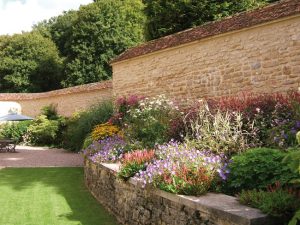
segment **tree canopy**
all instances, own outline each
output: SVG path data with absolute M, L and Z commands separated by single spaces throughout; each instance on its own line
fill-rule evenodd
M 141 0 L 99 0 L 94 3 L 81 7 L 77 14 L 78 18 L 74 23 L 68 39 L 65 45 L 66 59 L 65 73 L 67 78 L 62 82 L 64 87 L 110 79 L 112 74 L 109 62 L 112 58 L 121 53 L 128 48 L 136 45 L 144 41 L 145 17 L 143 11 L 144 6 Z
M 64 57 L 64 69 L 65 79 L 61 81 L 62 85 L 66 87 L 110 79 L 112 75 L 111 69 L 109 62 L 112 58 L 121 53 L 128 48 L 136 45 L 145 41 L 145 26 L 146 18 L 144 12 L 144 5 L 141 0 L 98 0 L 93 3 L 83 6 L 77 11 L 68 11 L 57 17 L 52 18 L 48 21 L 44 21 L 34 26 L 34 30 L 46 37 L 51 37 L 56 44 L 62 57 Z
M 206 22 L 216 20 L 240 12 L 256 8 L 277 0 L 144 0 L 146 7 L 145 11 L 148 19 L 147 26 L 149 34 L 149 39 L 154 39 L 177 32 L 196 26 L 200 25 Z
M 0 36 L 0 92 L 38 92 L 51 90 L 60 88 L 62 62 L 55 44 L 49 39 L 44 37 L 37 33 L 28 33 L 18 34 L 11 36 Z

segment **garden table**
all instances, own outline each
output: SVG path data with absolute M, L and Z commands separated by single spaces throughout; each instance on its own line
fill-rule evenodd
M 0 152 L 15 152 L 15 150 L 16 144 L 14 140 L 10 139 L 0 139 Z

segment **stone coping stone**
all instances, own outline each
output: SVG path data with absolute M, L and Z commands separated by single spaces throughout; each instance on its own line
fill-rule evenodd
M 232 221 L 234 224 L 247 225 L 277 225 L 281 224 L 280 222 L 263 213 L 258 209 L 253 208 L 243 205 L 239 203 L 236 197 L 230 196 L 224 194 L 216 193 L 208 193 L 204 195 L 199 197 L 193 196 L 179 195 L 173 194 L 157 189 L 152 188 L 148 186 L 146 189 L 150 189 L 153 193 L 161 197 L 169 200 L 176 203 L 182 204 L 193 209 L 210 214 L 212 214 L 222 220 Z M 117 173 L 120 167 L 120 163 L 103 163 L 98 165 L 112 173 L 115 174 Z M 138 187 L 142 188 L 142 183 L 139 179 L 135 178 L 130 178 L 127 182 Z M 93 164 L 95 163 L 89 161 Z

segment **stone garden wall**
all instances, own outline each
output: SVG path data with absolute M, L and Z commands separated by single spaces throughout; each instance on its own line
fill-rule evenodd
M 234 95 L 240 92 L 285 92 L 291 89 L 296 91 L 300 86 L 300 0 L 290 0 L 280 2 L 261 9 L 245 13 L 223 20 L 208 24 L 158 39 L 128 50 L 112 61 L 113 73 L 113 90 L 114 96 L 121 96 L 131 94 L 137 94 L 151 96 L 162 94 L 179 99 L 194 99 L 204 97 L 212 97 L 228 95 Z
M 45 106 L 52 104 L 56 105 L 59 115 L 70 116 L 75 112 L 86 109 L 90 106 L 104 100 L 112 98 L 112 81 L 107 81 L 105 82 L 93 83 L 85 85 L 82 85 L 64 89 L 41 93 L 22 93 L 0 94 L 0 109 L 1 107 L 1 102 L 13 102 L 17 103 L 21 106 L 21 110 L 22 114 L 33 117 L 39 114 L 41 109 Z
M 116 172 L 118 168 L 118 164 L 96 164 L 86 159 L 85 164 L 85 183 L 89 190 L 100 203 L 117 218 L 120 223 L 126 225 L 220 225 L 266 225 L 277 224 L 258 210 L 240 205 L 234 197 L 228 196 L 221 194 L 215 194 L 211 193 L 201 197 L 185 196 L 180 196 L 153 189 L 143 189 L 138 181 L 131 178 L 127 183 L 116 178 Z
M 22 113 L 31 116 L 36 116 L 42 107 L 51 103 L 56 105 L 60 114 L 68 116 L 79 110 L 84 110 L 92 104 L 108 98 L 134 94 L 153 96 L 161 94 L 180 100 L 192 100 L 205 97 L 214 97 L 232 95 L 242 92 L 266 93 L 275 92 L 286 92 L 290 90 L 298 90 L 300 86 L 300 0 L 285 0 L 260 9 L 244 13 L 219 21 L 210 23 L 152 41 L 126 51 L 111 62 L 113 70 L 113 81 L 89 84 L 45 93 L 23 94 L 0 94 L 0 101 L 9 101 L 19 103 L 22 108 Z

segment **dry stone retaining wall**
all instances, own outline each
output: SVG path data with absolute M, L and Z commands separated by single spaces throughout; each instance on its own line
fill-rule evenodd
M 228 196 L 221 194 L 208 194 L 202 197 L 184 196 L 180 196 L 164 192 L 164 191 L 149 189 L 143 189 L 137 180 L 131 179 L 127 182 L 122 181 L 116 178 L 116 172 L 119 166 L 115 164 L 96 164 L 86 159 L 85 164 L 85 183 L 89 190 L 100 203 L 115 216 L 121 224 L 128 225 L 221 225 L 272 225 L 277 224 L 258 210 L 240 205 L 234 197 Z

